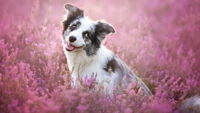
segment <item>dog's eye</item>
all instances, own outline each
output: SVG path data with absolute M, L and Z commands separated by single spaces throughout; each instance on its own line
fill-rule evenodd
M 71 27 L 70 25 L 70 30 L 72 31 L 76 29 L 77 27 L 76 23 L 75 25 L 74 23 Z
M 89 32 L 86 32 L 83 34 L 85 38 L 89 38 L 89 34 L 90 36 Z

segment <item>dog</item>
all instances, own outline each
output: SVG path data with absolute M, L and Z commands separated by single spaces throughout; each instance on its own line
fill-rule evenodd
M 65 19 L 62 23 L 63 25 L 62 36 L 62 40 L 64 53 L 67 59 L 69 69 L 71 73 L 71 77 L 73 82 L 73 86 L 81 85 L 80 78 L 86 77 L 90 77 L 96 75 L 95 78 L 98 83 L 103 85 L 104 91 L 112 95 L 114 88 L 115 90 L 116 86 L 119 91 L 121 86 L 127 87 L 129 83 L 133 82 L 139 86 L 140 86 L 145 95 L 149 96 L 153 94 L 151 92 L 149 89 L 141 79 L 133 73 L 129 67 L 117 56 L 110 50 L 105 47 L 102 43 L 106 36 L 111 33 L 115 33 L 115 29 L 109 24 L 105 22 L 99 21 L 94 21 L 84 15 L 84 11 L 75 6 L 71 4 L 66 4 L 65 7 L 67 11 L 67 15 Z

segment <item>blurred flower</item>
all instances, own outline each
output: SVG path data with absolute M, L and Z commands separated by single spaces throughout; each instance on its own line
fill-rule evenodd
M 200 4 L 199 0 L 181 0 L 183 1 L 172 0 L 168 1 L 154 0 L 150 2 L 147 0 L 116 0 L 115 2 L 104 0 L 99 1 L 89 0 L 77 1 L 69 0 L 69 2 L 81 7 L 88 16 L 95 20 L 104 19 L 113 25 L 117 32 L 107 37 L 105 45 L 117 54 L 121 59 L 125 61 L 134 72 L 144 80 L 154 94 L 153 97 L 147 100 L 139 93 L 135 92 L 135 84 L 130 84 L 127 89 L 120 94 L 116 92 L 113 99 L 107 96 L 102 94 L 102 90 L 95 91 L 96 79 L 96 75 L 81 78 L 83 91 L 78 88 L 74 90 L 71 86 L 71 79 L 67 66 L 67 61 L 64 55 L 62 46 L 61 37 L 62 27 L 60 23 L 65 12 L 63 5 L 67 1 L 63 0 L 56 1 L 52 0 L 43 1 L 41 0 L 32 1 L 22 0 L 0 0 L 0 15 L 1 19 L 0 24 L 0 112 L 23 113 L 55 113 L 62 112 L 66 113 L 75 112 L 112 112 L 119 113 L 124 112 L 128 113 L 132 112 L 143 113 L 147 112 L 160 113 L 164 113 L 179 112 L 180 103 L 187 98 L 200 92 L 200 59 L 200 48 L 199 50 L 200 40 L 199 38 L 200 34 L 199 30 L 200 16 Z M 125 75 L 123 79 L 127 79 Z

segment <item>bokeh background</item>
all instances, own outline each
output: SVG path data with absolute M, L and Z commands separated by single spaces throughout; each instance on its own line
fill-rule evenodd
M 0 112 L 5 113 L 62 113 L 79 112 L 83 113 L 94 112 L 112 112 L 119 113 L 123 112 L 130 113 L 134 112 L 141 113 L 141 112 L 164 113 L 181 112 L 179 108 L 184 100 L 200 93 L 200 31 L 200 0 L 183 0 L 179 1 L 175 0 L 117 0 L 113 1 L 103 0 L 14 0 L 1 0 L 0 3 Z M 131 86 L 123 94 L 115 95 L 114 100 L 111 100 L 97 92 L 88 91 L 87 84 L 83 90 L 75 90 L 70 88 L 70 75 L 67 68 L 67 62 L 62 50 L 61 38 L 63 15 L 67 14 L 64 7 L 64 3 L 71 3 L 85 10 L 85 15 L 94 20 L 104 20 L 111 24 L 115 27 L 116 33 L 110 35 L 106 38 L 105 45 L 114 52 L 129 65 L 134 72 L 145 81 L 152 91 L 154 96 L 148 101 L 140 101 L 140 95 L 136 94 Z

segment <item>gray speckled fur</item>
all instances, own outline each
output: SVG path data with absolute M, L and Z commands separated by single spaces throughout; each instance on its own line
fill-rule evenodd
M 181 112 L 186 113 L 200 113 L 200 96 L 196 96 L 198 95 L 195 96 L 190 98 L 184 101 L 181 107 Z
M 150 96 L 152 95 L 151 91 L 149 89 L 141 79 L 137 76 L 133 72 L 120 58 L 115 55 L 113 55 L 113 58 L 116 62 L 112 68 L 116 68 L 111 70 L 115 70 L 117 72 L 115 72 L 118 76 L 118 81 L 115 82 L 122 84 L 120 85 L 124 85 L 127 88 L 129 84 L 129 83 L 133 82 L 140 86 L 143 90 L 145 93 L 146 94 Z M 124 78 L 126 79 L 123 79 Z

